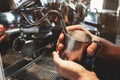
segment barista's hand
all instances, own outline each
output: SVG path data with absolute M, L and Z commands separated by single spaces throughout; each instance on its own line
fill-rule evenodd
M 4 34 L 3 29 L 4 31 L 4 26 L 0 24 L 0 42 L 1 42 L 6 38 L 6 34 Z
M 71 25 L 73 26 L 68 26 L 67 29 L 68 31 L 75 30 L 80 30 L 84 31 L 90 35 L 91 35 L 91 36 L 93 40 L 94 41 L 99 41 L 98 37 L 97 37 L 84 28 L 80 25 Z M 64 35 L 65 34 L 61 33 L 58 39 L 57 46 L 56 50 L 59 51 L 64 47 L 64 44 L 62 42 L 64 38 Z M 97 47 L 97 44 L 94 42 L 92 44 L 88 46 L 87 51 L 88 54 L 91 55 L 92 55 Z
M 53 59 L 59 74 L 68 79 L 69 80 L 99 80 L 94 72 L 92 72 L 87 70 L 79 64 L 75 63 L 76 62 L 66 60 L 62 60 L 59 56 L 59 52 L 54 51 L 53 54 Z

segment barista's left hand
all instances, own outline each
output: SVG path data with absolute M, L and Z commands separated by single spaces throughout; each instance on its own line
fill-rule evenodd
M 71 25 L 73 26 L 69 26 L 65 28 L 69 31 L 74 30 L 81 30 L 87 33 L 91 36 L 93 41 L 99 41 L 98 37 L 88 31 L 88 30 L 84 28 L 80 25 Z M 64 34 L 62 33 L 61 33 L 58 39 L 57 46 L 56 50 L 59 51 L 61 51 L 64 46 L 63 42 L 64 38 Z M 88 46 L 87 51 L 87 52 L 89 55 L 93 55 L 96 48 L 97 48 L 97 44 L 94 42 L 93 42 Z

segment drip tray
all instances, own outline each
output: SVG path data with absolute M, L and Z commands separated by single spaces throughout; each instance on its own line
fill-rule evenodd
M 60 78 L 59 74 L 57 72 L 53 61 L 52 58 L 48 57 L 43 57 L 39 62 L 35 63 L 30 67 L 28 68 L 18 76 L 17 77 L 18 80 L 62 80 L 64 79 Z

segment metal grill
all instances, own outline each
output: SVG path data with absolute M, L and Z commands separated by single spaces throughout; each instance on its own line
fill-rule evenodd
M 62 77 L 61 79 L 59 75 L 56 71 L 56 69 L 54 64 L 52 60 L 52 58 L 47 57 L 43 57 L 43 59 L 38 62 L 34 64 L 29 68 L 27 69 L 22 73 L 18 76 L 17 75 L 18 80 L 63 80 Z

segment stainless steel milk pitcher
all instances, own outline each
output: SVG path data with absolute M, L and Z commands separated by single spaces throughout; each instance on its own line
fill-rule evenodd
M 62 51 L 60 53 L 61 58 L 63 59 L 70 60 L 78 62 L 79 61 L 80 63 L 86 54 L 83 53 L 86 51 L 87 46 L 91 44 L 92 40 L 92 37 L 90 35 L 83 31 L 79 30 L 74 30 L 72 31 L 68 31 L 68 33 L 64 33 L 65 35 L 64 42 L 63 40 L 64 47 Z

